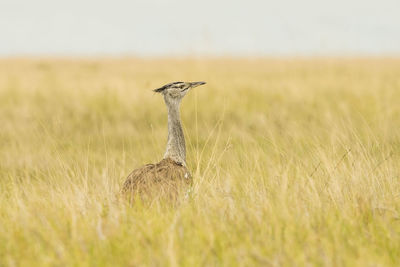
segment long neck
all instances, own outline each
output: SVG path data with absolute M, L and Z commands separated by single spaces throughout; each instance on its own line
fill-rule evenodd
M 168 138 L 166 150 L 164 158 L 169 158 L 186 166 L 186 152 L 185 141 L 180 119 L 179 106 L 180 105 L 179 101 L 170 102 L 166 100 L 167 107 L 168 111 Z

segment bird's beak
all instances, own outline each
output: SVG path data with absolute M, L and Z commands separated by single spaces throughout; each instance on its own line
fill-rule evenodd
M 203 81 L 199 82 L 190 82 L 190 87 L 192 88 L 200 86 L 206 84 L 206 82 L 201 82 Z

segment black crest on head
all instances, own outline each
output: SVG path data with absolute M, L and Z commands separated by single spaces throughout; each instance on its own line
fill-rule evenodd
M 170 87 L 174 85 L 184 83 L 182 82 L 174 82 L 167 84 L 159 88 L 152 90 L 155 92 L 159 93 Z

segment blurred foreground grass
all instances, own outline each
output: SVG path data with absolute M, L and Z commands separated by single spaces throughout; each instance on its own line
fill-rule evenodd
M 400 59 L 212 59 L 206 60 L 184 59 L 147 60 L 137 59 L 0 59 L 0 266 L 215 266 L 280 266 L 284 265 L 361 266 L 397 266 L 400 261 Z M 149 208 L 138 205 L 132 207 L 115 201 L 115 194 L 128 173 L 143 164 L 161 160 L 166 142 L 166 111 L 162 98 L 150 91 L 170 81 L 189 81 L 206 80 L 208 85 L 195 89 L 185 97 L 181 108 L 188 149 L 188 164 L 194 175 L 192 195 L 176 209 L 155 201 Z

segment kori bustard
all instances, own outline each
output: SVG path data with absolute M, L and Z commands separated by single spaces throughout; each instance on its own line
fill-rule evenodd
M 162 160 L 155 164 L 148 164 L 136 169 L 129 175 L 124 183 L 121 191 L 123 195 L 132 201 L 137 196 L 142 198 L 166 197 L 169 199 L 174 199 L 186 188 L 192 183 L 192 178 L 186 164 L 186 151 L 185 140 L 180 117 L 180 103 L 184 96 L 193 88 L 205 84 L 205 82 L 175 82 L 164 85 L 160 88 L 153 90 L 163 95 L 165 103 L 167 107 L 168 115 L 168 139 L 166 147 L 166 151 Z

